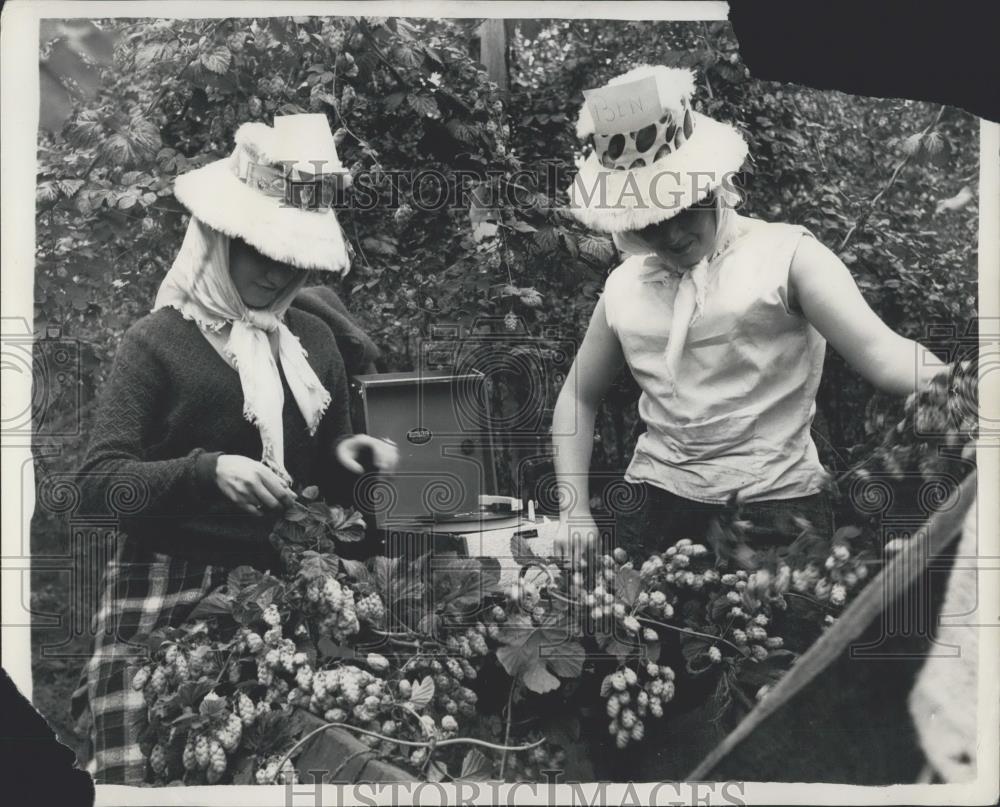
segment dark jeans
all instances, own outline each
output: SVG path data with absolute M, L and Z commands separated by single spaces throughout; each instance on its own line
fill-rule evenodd
M 704 542 L 711 519 L 715 516 L 726 517 L 728 508 L 723 505 L 703 503 L 683 498 L 647 483 L 638 486 L 630 500 L 639 504 L 630 511 L 617 515 L 615 543 L 644 555 L 663 550 L 682 538 L 688 538 L 696 542 Z M 788 545 L 801 530 L 794 520 L 796 516 L 808 520 L 819 535 L 833 535 L 833 510 L 829 495 L 824 492 L 784 500 L 769 500 L 742 504 L 738 517 L 751 525 L 745 528 L 746 541 L 753 549 Z

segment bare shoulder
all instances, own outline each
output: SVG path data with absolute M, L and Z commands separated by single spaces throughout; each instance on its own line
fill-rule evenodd
M 608 280 L 614 278 L 621 280 L 638 275 L 642 271 L 648 256 L 644 255 L 629 255 L 622 262 L 612 269 L 608 276 Z
M 797 242 L 792 257 L 790 267 L 790 278 L 793 283 L 815 274 L 845 268 L 842 262 L 832 250 L 815 237 L 800 237 Z
M 622 293 L 635 286 L 648 271 L 647 260 L 650 256 L 644 255 L 630 255 L 621 263 L 611 270 L 605 282 L 605 292 Z

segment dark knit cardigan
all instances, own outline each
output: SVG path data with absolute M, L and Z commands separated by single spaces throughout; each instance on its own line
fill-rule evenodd
M 79 477 L 82 505 L 87 513 L 117 515 L 133 559 L 156 552 L 196 561 L 230 566 L 248 563 L 263 568 L 273 566 L 274 556 L 267 540 L 277 517 L 247 515 L 225 498 L 215 483 L 216 460 L 222 452 L 260 459 L 262 446 L 258 430 L 243 417 L 243 395 L 238 374 L 213 348 L 196 325 L 173 309 L 163 309 L 142 318 L 126 331 L 112 367 L 92 429 L 90 444 Z M 307 353 L 309 363 L 333 398 L 315 435 L 311 436 L 284 377 L 285 402 L 283 412 L 285 466 L 297 485 L 318 485 L 327 501 L 349 502 L 355 476 L 341 467 L 332 454 L 338 441 L 351 433 L 345 370 L 333 333 L 323 320 L 303 310 L 290 307 L 284 319 Z

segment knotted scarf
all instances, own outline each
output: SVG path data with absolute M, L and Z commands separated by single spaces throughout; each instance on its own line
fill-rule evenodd
M 733 199 L 720 190 L 716 194 L 715 218 L 716 226 L 712 251 L 694 266 L 688 268 L 682 267 L 660 253 L 654 252 L 644 240 L 633 232 L 614 233 L 613 240 L 619 249 L 632 255 L 645 256 L 644 266 L 654 271 L 663 271 L 680 278 L 675 296 L 669 334 L 664 356 L 666 381 L 671 391 L 675 390 L 678 370 L 690 327 L 698 320 L 704 310 L 706 294 L 712 266 L 717 257 L 732 244 L 741 232 L 739 216 L 735 212 Z
M 283 321 L 285 312 L 306 280 L 305 273 L 291 282 L 267 309 L 253 309 L 246 306 L 236 288 L 229 269 L 229 237 L 212 229 L 192 216 L 179 252 L 157 293 L 153 311 L 166 307 L 176 308 L 186 319 L 194 321 L 215 349 L 238 373 L 244 397 L 243 415 L 259 430 L 263 448 L 261 461 L 288 483 L 292 481 L 285 467 L 282 417 L 284 394 L 279 365 L 311 434 L 315 433 L 331 398 L 313 370 L 299 341 Z

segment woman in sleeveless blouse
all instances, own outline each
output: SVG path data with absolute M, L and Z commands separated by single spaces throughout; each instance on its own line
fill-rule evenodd
M 637 79 L 656 79 L 664 116 L 643 129 L 615 134 L 600 124 L 600 108 L 584 105 L 577 131 L 594 146 L 572 186 L 570 211 L 590 227 L 610 233 L 627 258 L 611 272 L 555 406 L 552 425 L 556 470 L 562 496 L 559 543 L 565 550 L 580 551 L 599 537 L 590 508 L 588 478 L 596 410 L 624 363 L 640 386 L 639 415 L 645 427 L 624 476 L 639 520 L 638 538 L 644 553 L 663 549 L 682 537 L 702 541 L 710 522 L 738 494 L 752 546 L 789 542 L 793 515 L 807 518 L 822 535 L 832 532 L 832 513 L 825 473 L 810 433 L 827 342 L 875 388 L 905 396 L 942 370 L 942 363 L 915 343 L 892 332 L 868 306 L 843 262 L 801 226 L 762 221 L 737 214 L 731 177 L 746 157 L 746 144 L 733 128 L 691 110 L 693 77 L 689 71 L 644 66 L 613 80 L 606 88 L 628 92 Z

